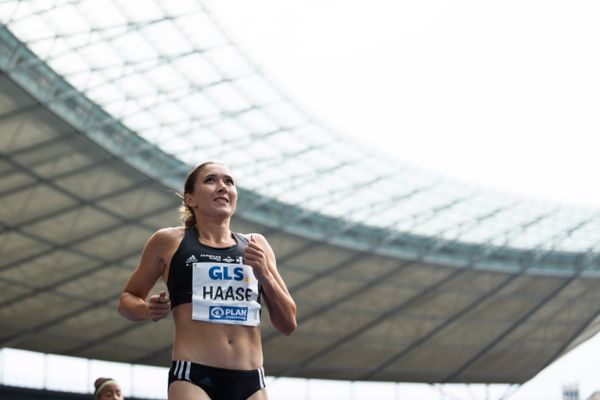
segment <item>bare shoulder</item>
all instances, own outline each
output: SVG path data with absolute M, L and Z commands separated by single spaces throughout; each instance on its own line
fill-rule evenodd
M 171 246 L 175 243 L 179 243 L 182 239 L 185 231 L 185 227 L 179 226 L 177 227 L 170 227 L 162 228 L 158 230 L 152 235 L 147 242 L 153 246 Z

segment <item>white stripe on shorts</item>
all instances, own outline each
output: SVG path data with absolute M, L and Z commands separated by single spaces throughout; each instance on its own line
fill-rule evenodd
M 186 361 L 181 361 L 181 366 L 178 372 L 177 377 L 177 378 L 181 380 L 183 377 L 184 371 L 185 369 L 186 371 L 188 362 Z
M 177 374 L 176 374 L 178 379 L 181 379 L 182 372 L 185 365 L 185 362 L 183 361 L 179 361 L 179 368 L 177 370 Z
M 260 388 L 265 388 L 266 386 L 264 375 L 264 368 L 260 368 L 258 369 L 259 377 Z
M 191 362 L 187 362 L 185 374 L 185 378 L 187 381 L 191 381 L 190 380 Z

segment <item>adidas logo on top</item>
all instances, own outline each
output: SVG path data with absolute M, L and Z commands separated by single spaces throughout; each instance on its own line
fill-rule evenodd
M 197 262 L 198 261 L 196 257 L 192 254 L 192 255 L 188 257 L 185 263 L 188 264 L 195 262 Z

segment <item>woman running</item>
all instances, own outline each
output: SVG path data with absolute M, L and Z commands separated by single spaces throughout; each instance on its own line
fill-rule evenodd
M 264 376 L 260 324 L 262 304 L 267 306 L 273 326 L 285 335 L 291 334 L 296 327 L 296 305 L 277 269 L 274 253 L 266 238 L 257 233 L 243 234 L 230 231 L 230 221 L 236 209 L 237 191 L 233 176 L 227 166 L 214 162 L 207 162 L 196 167 L 188 174 L 184 186 L 182 213 L 183 226 L 159 229 L 146 242 L 140 261 L 122 291 L 118 308 L 121 315 L 133 321 L 165 319 L 172 309 L 175 328 L 168 392 L 168 400 L 218 400 L 267 399 Z M 166 282 L 169 293 L 149 294 L 160 277 Z

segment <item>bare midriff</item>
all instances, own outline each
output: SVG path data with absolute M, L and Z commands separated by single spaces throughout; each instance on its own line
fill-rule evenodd
M 175 324 L 175 336 L 172 354 L 173 360 L 184 360 L 199 364 L 222 368 L 241 370 L 254 370 L 262 367 L 263 362 L 260 327 L 239 325 L 217 324 L 191 320 L 192 303 L 185 303 L 176 306 L 172 311 Z

